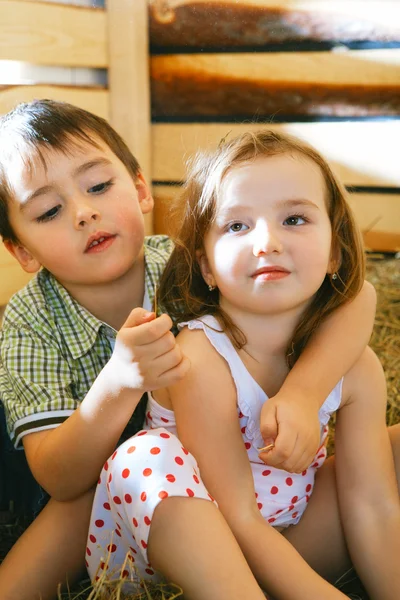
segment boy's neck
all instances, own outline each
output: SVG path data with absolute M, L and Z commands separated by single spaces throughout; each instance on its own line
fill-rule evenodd
M 97 318 L 118 331 L 122 326 L 133 309 L 142 306 L 145 289 L 145 269 L 144 254 L 142 253 L 130 270 L 120 278 L 110 283 L 95 286 L 91 285 L 86 287 L 82 286 L 76 287 L 63 284 L 74 299 L 82 306 Z

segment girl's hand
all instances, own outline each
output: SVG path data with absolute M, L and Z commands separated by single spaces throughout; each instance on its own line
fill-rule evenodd
M 262 408 L 260 418 L 260 429 L 264 442 L 264 446 L 274 445 L 271 449 L 260 453 L 260 458 L 267 464 L 294 473 L 300 473 L 310 466 L 320 445 L 320 425 L 318 417 L 319 405 L 308 398 L 304 400 L 298 397 L 294 398 L 280 392 L 265 403 Z

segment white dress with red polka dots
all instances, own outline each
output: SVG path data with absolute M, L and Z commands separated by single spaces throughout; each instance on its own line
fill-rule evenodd
M 201 480 L 198 466 L 194 458 L 181 444 L 176 436 L 176 426 L 174 413 L 158 404 L 149 393 L 145 429 L 121 445 L 105 465 L 101 474 L 93 506 L 86 559 L 89 573 L 92 579 L 96 579 L 106 570 L 108 575 L 119 577 L 122 573 L 137 586 L 137 577 L 157 581 L 163 579 L 149 564 L 146 550 L 153 512 L 160 501 L 169 496 L 195 497 L 213 501 Z M 311 466 L 299 475 L 266 466 L 259 458 L 257 448 L 264 444 L 260 432 L 260 414 L 262 406 L 269 398 L 247 370 L 227 335 L 220 331 L 219 323 L 212 315 L 183 324 L 192 329 L 202 329 L 212 345 L 227 362 L 237 389 L 238 416 L 243 439 L 251 465 L 258 506 L 263 517 L 274 526 L 286 527 L 299 521 L 305 509 L 313 488 L 316 471 L 323 463 L 326 457 L 325 441 L 328 431 L 327 426 L 330 416 L 340 407 L 342 380 L 333 390 L 320 409 L 321 441 L 320 447 Z

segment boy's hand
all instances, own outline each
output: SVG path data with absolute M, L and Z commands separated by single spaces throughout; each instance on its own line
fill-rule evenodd
M 189 360 L 183 356 L 180 348 L 176 343 L 175 338 L 171 331 L 172 321 L 168 315 L 164 314 L 156 318 L 155 312 L 148 312 L 141 308 L 136 308 L 131 313 L 117 335 L 114 351 L 109 363 L 113 373 L 113 379 L 116 387 L 134 389 L 144 392 L 168 386 L 180 380 L 186 373 L 189 367 Z
M 294 473 L 300 473 L 310 466 L 320 445 L 320 425 L 318 417 L 318 404 L 306 399 L 305 400 L 289 398 L 284 394 L 279 393 L 265 402 L 262 408 L 260 418 L 260 429 L 264 442 L 264 446 L 275 444 L 271 450 L 260 453 L 260 458 L 267 464 Z

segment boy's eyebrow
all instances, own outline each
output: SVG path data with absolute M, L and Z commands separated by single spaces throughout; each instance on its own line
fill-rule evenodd
M 73 172 L 73 177 L 79 176 L 90 169 L 97 166 L 107 166 L 112 164 L 111 161 L 104 157 L 101 157 L 88 161 L 77 167 Z M 40 196 L 52 191 L 54 187 L 50 185 L 46 185 L 37 189 L 29 195 L 27 197 L 20 205 L 21 212 L 23 212 L 31 201 Z

